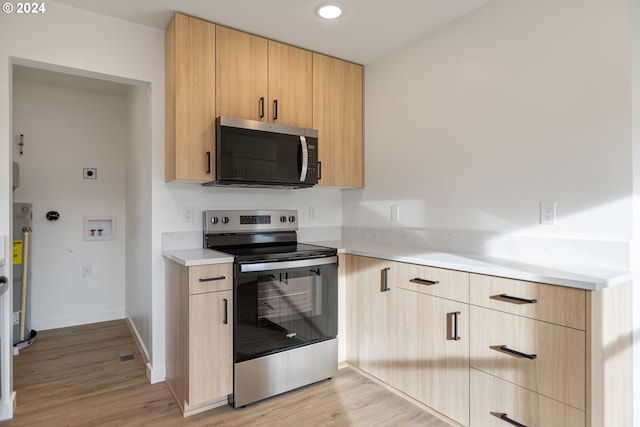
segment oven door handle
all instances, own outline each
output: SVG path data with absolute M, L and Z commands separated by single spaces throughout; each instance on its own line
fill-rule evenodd
M 338 256 L 332 256 L 328 257 L 307 259 L 270 262 L 263 262 L 255 263 L 239 264 L 241 273 L 250 272 L 255 272 L 287 269 L 305 267 L 311 267 L 332 264 L 337 264 L 338 260 Z

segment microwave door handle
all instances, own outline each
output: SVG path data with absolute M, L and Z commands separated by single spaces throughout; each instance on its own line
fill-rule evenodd
M 308 148 L 306 138 L 305 136 L 300 136 L 300 142 L 302 149 L 302 165 L 300 177 L 300 182 L 304 182 L 306 179 L 308 168 Z

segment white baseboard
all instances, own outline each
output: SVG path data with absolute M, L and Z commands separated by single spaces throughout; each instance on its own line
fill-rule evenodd
M 37 331 L 41 331 L 60 328 L 75 326 L 102 322 L 116 320 L 125 319 L 125 315 L 124 311 L 115 311 L 111 312 L 107 312 L 61 318 L 48 319 L 33 321 L 31 323 L 31 328 Z
M 13 415 L 15 411 L 16 401 L 16 391 L 12 391 L 9 399 L 4 400 L 4 399 L 0 401 L 0 421 L 8 420 L 13 418 Z
M 155 368 L 149 363 L 147 363 L 147 377 L 151 384 L 162 382 L 166 381 L 166 367 L 159 368 Z
M 149 353 L 135 325 L 132 321 L 130 317 L 127 317 L 127 322 L 133 334 L 139 349 L 145 361 L 146 365 L 146 375 L 151 384 L 165 381 L 166 377 L 166 368 L 154 368 L 150 362 Z

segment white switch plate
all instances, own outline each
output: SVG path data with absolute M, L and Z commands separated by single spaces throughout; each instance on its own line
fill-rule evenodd
M 311 220 L 315 220 L 316 218 L 316 207 L 312 206 L 310 206 L 309 209 L 309 219 Z
M 556 202 L 542 202 L 540 205 L 540 224 L 549 225 L 556 225 Z
M 401 220 L 400 219 L 399 205 L 392 205 L 391 208 L 391 221 L 397 222 Z

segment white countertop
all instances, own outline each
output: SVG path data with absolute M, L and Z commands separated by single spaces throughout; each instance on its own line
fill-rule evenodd
M 558 266 L 540 265 L 477 255 L 456 254 L 368 243 L 339 240 L 331 241 L 307 242 L 312 244 L 316 244 L 336 248 L 341 253 L 372 257 L 396 261 L 508 278 L 536 282 L 558 285 L 589 290 L 598 290 L 626 282 L 637 276 L 635 272 L 620 270 L 613 270 L 583 266 Z M 193 249 L 170 250 L 162 252 L 164 256 L 185 266 L 191 266 L 233 262 L 233 256 L 212 250 L 199 248 Z
M 312 243 L 337 248 L 339 253 L 345 253 L 442 268 L 528 281 L 558 285 L 589 290 L 599 290 L 622 283 L 627 282 L 637 276 L 635 272 L 620 270 L 613 270 L 583 266 L 547 266 L 527 263 L 498 258 L 476 255 L 456 254 L 367 243 L 346 241 L 324 241 Z
M 192 266 L 225 263 L 232 263 L 234 260 L 233 256 L 223 253 L 208 249 L 198 248 L 196 249 L 180 249 L 163 251 L 163 256 L 185 266 L 189 267 Z

